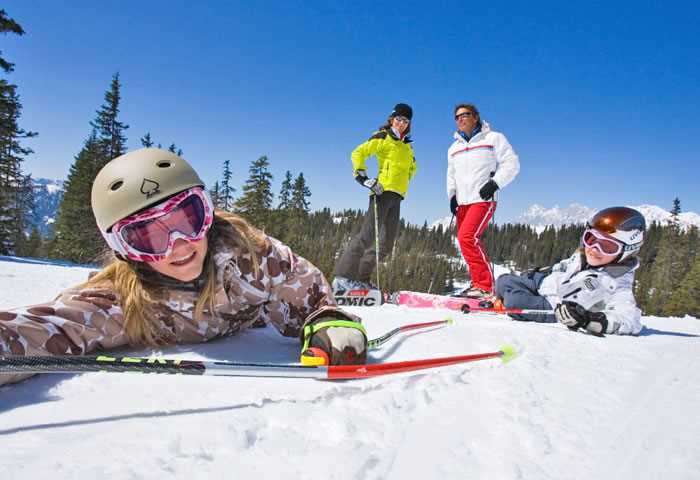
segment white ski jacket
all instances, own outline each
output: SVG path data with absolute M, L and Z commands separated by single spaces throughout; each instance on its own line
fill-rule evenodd
M 551 273 L 544 278 L 538 289 L 538 293 L 546 298 L 553 307 L 562 302 L 559 292 L 562 283 L 568 280 L 574 280 L 577 275 L 584 275 L 591 272 L 595 272 L 602 277 L 602 284 L 607 286 L 603 295 L 603 300 L 590 309 L 592 311 L 605 313 L 608 322 L 614 322 L 618 325 L 617 334 L 638 335 L 642 329 L 641 318 L 641 311 L 637 306 L 632 289 L 634 278 L 634 272 L 639 266 L 638 260 L 632 259 L 628 262 L 621 264 L 606 265 L 601 267 L 589 267 L 582 270 L 583 256 L 580 252 L 576 252 L 570 257 L 554 265 Z
M 456 194 L 458 205 L 465 205 L 484 201 L 479 194 L 480 188 L 492 178 L 498 185 L 501 190 L 513 180 L 520 170 L 519 159 L 506 138 L 503 134 L 491 130 L 490 125 L 486 122 L 482 122 L 482 130 L 467 142 L 462 136 L 455 132 L 454 136 L 455 140 L 448 150 L 447 158 L 448 162 L 447 175 L 447 194 L 449 199 Z

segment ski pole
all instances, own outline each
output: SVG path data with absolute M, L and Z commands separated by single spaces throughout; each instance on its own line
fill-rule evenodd
M 528 309 L 506 308 L 485 308 L 471 307 L 466 304 L 461 307 L 461 312 L 466 314 L 471 313 L 484 313 L 507 314 L 554 314 L 554 310 L 540 309 Z
M 396 335 L 400 333 L 413 330 L 440 326 L 454 323 L 451 317 L 449 317 L 443 320 L 419 323 L 404 325 L 396 328 L 377 338 L 368 341 L 367 349 L 370 350 L 376 349 Z M 300 353 L 300 364 L 308 366 L 315 366 L 328 365 L 329 361 L 328 355 L 322 349 L 315 347 L 311 347 Z
M 368 341 L 368 349 L 371 350 L 379 347 L 394 336 L 400 333 L 412 330 L 451 324 L 453 323 L 453 319 L 449 317 L 443 320 L 419 323 L 405 325 L 398 327 L 379 337 Z
M 378 195 L 375 194 L 373 203 L 374 209 L 374 220 L 375 246 L 376 268 L 377 285 L 377 289 L 381 291 L 380 284 L 380 275 L 379 268 L 380 270 L 379 257 L 379 239 L 378 204 Z
M 455 218 L 455 214 L 453 213 L 451 217 L 449 225 L 447 230 L 449 238 L 451 239 L 451 234 Z M 453 286 L 454 276 L 454 275 L 451 269 L 450 270 L 450 280 L 449 284 Z M 427 293 L 431 293 L 431 289 L 429 289 Z M 431 287 L 432 285 L 432 279 L 431 281 Z M 457 234 L 456 232 L 455 237 L 455 239 Z
M 251 363 L 180 360 L 175 359 L 111 356 L 103 355 L 91 357 L 71 356 L 0 356 L 0 373 L 70 373 L 103 372 L 113 373 L 126 372 L 218 376 L 305 378 L 324 380 L 355 379 L 427 369 L 450 365 L 496 358 L 500 358 L 504 363 L 512 359 L 517 353 L 512 345 L 503 345 L 499 351 L 476 354 L 361 365 L 321 366 L 307 366 L 295 364 Z

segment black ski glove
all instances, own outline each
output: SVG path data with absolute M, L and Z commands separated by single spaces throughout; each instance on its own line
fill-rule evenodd
M 383 185 L 379 182 L 377 178 L 368 178 L 364 170 L 357 171 L 355 176 L 355 180 L 363 186 L 371 190 L 375 195 L 381 195 L 384 191 Z
M 592 312 L 585 309 L 580 305 L 574 302 L 566 301 L 555 308 L 555 316 L 559 322 L 565 325 L 570 329 L 574 331 L 584 327 L 588 332 L 602 337 L 604 333 L 615 333 L 616 329 L 614 325 L 610 325 L 604 312 Z
M 453 215 L 457 215 L 458 204 L 457 202 L 456 195 L 455 195 L 451 197 L 450 202 L 450 210 Z
M 479 194 L 482 199 L 486 201 L 492 199 L 495 193 L 499 188 L 498 184 L 494 180 L 490 179 L 487 183 L 483 185 L 479 191 Z
M 301 362 L 308 365 L 313 364 L 338 365 L 361 364 L 366 363 L 367 347 L 368 342 L 366 332 L 361 323 L 341 318 L 325 316 L 313 319 L 305 324 L 301 331 L 302 348 L 301 353 Z

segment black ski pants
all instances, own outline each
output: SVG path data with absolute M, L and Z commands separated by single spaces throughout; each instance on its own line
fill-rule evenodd
M 370 282 L 373 271 L 376 265 L 374 206 L 375 197 L 377 200 L 377 206 L 379 233 L 379 257 L 380 261 L 386 258 L 391 251 L 397 234 L 400 220 L 400 203 L 404 198 L 397 193 L 389 191 L 377 196 L 370 196 L 368 212 L 365 217 L 360 230 L 352 239 L 335 266 L 334 275 L 364 282 Z

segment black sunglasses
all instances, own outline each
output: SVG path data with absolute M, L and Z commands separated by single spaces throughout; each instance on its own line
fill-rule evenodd
M 474 113 L 470 111 L 468 111 L 455 115 L 455 120 L 458 120 L 464 117 L 464 118 L 468 118 L 469 117 L 474 116 Z

